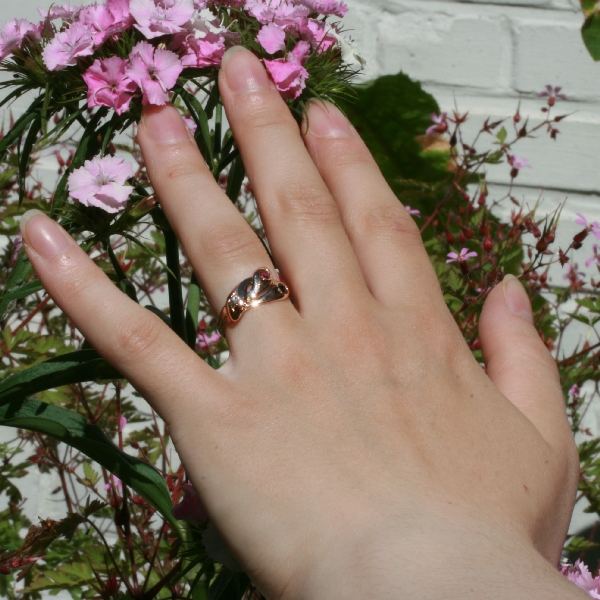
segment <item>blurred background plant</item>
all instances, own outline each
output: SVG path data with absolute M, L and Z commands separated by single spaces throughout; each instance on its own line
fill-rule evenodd
M 124 59 L 142 38 L 127 25 L 116 49 L 103 46 L 60 71 L 50 74 L 41 53 L 70 22 L 68 15 L 62 26 L 43 33 L 1 64 L 17 77 L 3 87 L 15 98 L 39 90 L 28 111 L 7 127 L 0 143 L 3 159 L 0 192 L 1 235 L 6 239 L 2 253 L 0 312 L 0 424 L 14 429 L 14 439 L 0 446 L 0 595 L 9 598 L 38 598 L 43 592 L 68 592 L 75 598 L 257 598 L 261 597 L 222 544 L 186 479 L 163 423 L 120 376 L 96 354 L 40 287 L 22 251 L 17 222 L 24 211 L 36 207 L 60 220 L 122 291 L 160 316 L 215 369 L 227 359 L 227 342 L 215 331 L 215 318 L 154 197 L 133 138 L 142 105 L 141 91 L 121 116 L 114 106 L 89 106 L 82 76 L 100 58 L 116 52 Z M 564 384 L 566 408 L 580 447 L 582 462 L 580 493 L 600 519 L 600 441 L 581 425 L 583 417 L 597 397 L 600 303 L 598 299 L 600 253 L 592 242 L 600 238 L 600 226 L 580 214 L 580 231 L 566 247 L 558 248 L 555 239 L 561 209 L 547 216 L 510 193 L 494 198 L 485 179 L 488 165 L 504 165 L 513 183 L 531 163 L 517 153 L 520 140 L 543 136 L 539 143 L 556 143 L 563 115 L 559 106 L 565 95 L 555 86 L 540 90 L 539 108 L 542 119 L 534 127 L 518 108 L 504 119 L 484 120 L 471 140 L 463 131 L 474 120 L 465 112 L 441 113 L 435 99 L 403 73 L 351 88 L 347 85 L 360 60 L 337 29 L 330 46 L 324 50 L 321 39 L 295 71 L 306 69 L 305 87 L 286 94 L 292 111 L 300 118 L 305 101 L 314 97 L 335 101 L 346 111 L 373 153 L 392 188 L 418 224 L 449 307 L 476 357 L 482 361 L 477 329 L 481 308 L 490 289 L 510 273 L 519 276 L 531 294 L 539 334 L 558 360 Z M 203 155 L 220 184 L 258 234 L 265 239 L 251 190 L 215 88 L 216 64 L 182 70 L 171 99 L 186 116 Z M 130 198 L 116 213 L 69 198 L 69 176 L 96 156 L 116 156 L 136 166 L 126 181 L 133 188 Z M 56 473 L 60 484 L 53 492 L 64 507 L 64 519 L 29 522 L 19 483 L 31 469 Z M 289 55 L 303 40 L 284 30 L 284 47 L 265 47 L 256 41 L 262 26 L 256 17 L 243 15 L 247 28 L 233 32 L 263 59 L 295 64 Z M 597 567 L 595 528 L 569 540 L 565 550 L 571 561 L 582 556 L 594 571 Z M 56 160 L 56 181 L 39 180 L 37 163 Z M 217 12 L 219 26 L 231 31 L 229 6 Z

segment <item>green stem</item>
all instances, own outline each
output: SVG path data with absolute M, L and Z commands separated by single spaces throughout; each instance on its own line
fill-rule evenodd
M 177 238 L 174 232 L 169 228 L 164 230 L 166 250 L 166 259 L 169 270 L 167 273 L 171 322 L 173 329 L 182 340 L 187 343 L 184 306 L 182 292 L 180 264 L 179 250 L 179 246 Z

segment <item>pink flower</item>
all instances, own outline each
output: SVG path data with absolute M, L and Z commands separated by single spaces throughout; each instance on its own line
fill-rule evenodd
M 107 491 L 112 489 L 114 485 L 115 490 L 119 490 L 123 488 L 123 486 L 122 482 L 118 477 L 114 475 L 110 475 L 110 481 L 106 484 L 102 488 Z M 112 481 L 112 486 L 111 484 Z
M 576 213 L 576 214 L 579 218 L 575 220 L 575 224 L 580 225 L 588 229 L 590 226 L 589 222 L 586 216 L 581 213 Z
M 256 39 L 269 54 L 274 54 L 285 49 L 285 30 L 281 27 L 271 22 L 270 24 L 263 26 L 258 34 Z
M 468 248 L 463 248 L 460 252 L 460 254 L 453 252 L 448 253 L 448 259 L 446 262 L 447 264 L 458 261 L 459 262 L 464 262 L 469 259 L 479 255 L 475 252 L 469 252 Z
M 179 53 L 182 64 L 186 66 L 202 68 L 207 66 L 220 65 L 226 49 L 225 44 L 226 38 L 234 38 L 233 34 L 223 27 L 219 19 L 209 10 L 204 10 L 196 14 L 194 18 L 187 23 L 184 32 L 175 35 L 170 48 Z
M 348 12 L 348 7 L 345 2 L 336 0 L 297 0 L 297 4 L 302 4 L 310 8 L 312 12 L 315 12 L 325 16 L 334 15 L 342 19 Z
M 548 102 L 550 106 L 554 105 L 557 98 L 559 99 L 566 100 L 568 99 L 566 95 L 561 93 L 562 87 L 558 86 L 554 87 L 550 85 L 546 85 L 546 90 L 538 94 L 538 97 L 548 97 Z
M 311 13 L 311 9 L 299 2 L 294 3 L 283 0 L 271 0 L 270 2 L 263 0 L 246 0 L 245 9 L 249 14 L 258 20 L 261 24 L 266 25 L 270 23 L 274 23 L 284 28 L 298 28 L 301 24 Z
M 430 135 L 441 134 L 445 133 L 449 127 L 447 120 L 447 112 L 442 112 L 439 116 L 433 113 L 429 116 L 434 124 L 426 130 L 426 135 Z
M 110 0 L 104 5 L 92 5 L 83 9 L 79 16 L 79 22 L 85 25 L 91 30 L 93 39 L 96 46 L 103 44 L 106 39 L 113 35 L 119 33 L 131 25 L 133 21 L 129 11 L 129 7 L 128 0 Z
M 0 32 L 0 60 L 4 60 L 12 54 L 16 48 L 20 49 L 27 40 L 41 41 L 39 26 L 35 25 L 27 20 L 23 19 L 14 19 L 4 24 Z
M 176 54 L 168 50 L 156 49 L 147 42 L 141 40 L 132 50 L 130 57 L 130 63 L 125 70 L 128 76 L 139 85 L 143 92 L 143 104 L 165 105 L 169 99 L 169 90 L 174 87 L 183 69 L 182 63 Z
M 221 339 L 221 335 L 216 331 L 211 334 L 207 335 L 205 331 L 201 331 L 198 335 L 196 346 L 196 348 L 205 351 L 205 352 L 209 350 L 211 345 L 217 343 Z
M 78 22 L 74 22 L 67 30 L 58 34 L 46 47 L 43 52 L 43 59 L 46 66 L 50 71 L 63 69 L 68 66 L 72 66 L 76 65 L 78 57 L 88 56 L 93 54 L 94 48 L 92 33 L 88 27 Z
M 124 432 L 123 431 L 128 422 L 127 418 L 121 415 L 119 418 L 118 429 L 120 432 Z
M 196 134 L 195 133 L 197 129 L 197 125 L 193 119 L 189 117 L 184 117 L 184 121 L 188 128 L 192 134 Z
M 322 21 L 311 19 L 304 19 L 297 27 L 298 31 L 302 38 L 310 42 L 312 47 L 320 53 L 324 52 L 330 49 L 334 44 L 339 43 L 339 35 L 336 28 Z
M 208 519 L 208 515 L 198 495 L 194 489 L 191 483 L 188 482 L 182 486 L 183 497 L 179 503 L 171 508 L 171 513 L 174 518 L 185 521 L 197 526 L 204 524 Z
M 570 395 L 574 398 L 579 398 L 580 394 L 580 388 L 578 385 L 574 384 L 570 389 L 569 391 Z
M 277 88 L 284 99 L 295 99 L 299 97 L 306 86 L 306 80 L 309 76 L 308 72 L 303 66 L 310 52 L 310 44 L 305 41 L 300 41 L 291 52 L 287 55 L 285 59 L 264 60 L 265 65 L 271 76 Z
M 419 217 L 422 215 L 421 214 L 420 210 L 411 208 L 410 205 L 406 205 L 405 208 L 407 212 L 411 215 L 417 216 Z
M 131 0 L 130 9 L 131 14 L 137 23 L 135 26 L 147 39 L 151 39 L 162 36 L 166 34 L 171 34 L 183 31 L 183 27 L 191 18 L 194 13 L 194 7 L 191 0 Z
M 586 228 L 588 232 L 593 234 L 596 239 L 600 240 L 600 225 L 596 221 L 590 224 L 587 218 L 581 213 L 575 213 L 579 218 L 575 220 L 575 224 L 580 225 Z
M 38 9 L 39 14 L 45 19 L 52 20 L 60 18 L 64 21 L 71 21 L 76 18 L 83 7 L 81 6 L 72 6 L 69 4 L 65 4 L 58 6 L 52 6 L 49 11 L 42 9 Z
M 587 592 L 591 598 L 600 600 L 600 577 L 594 577 L 585 564 L 581 560 L 577 560 L 574 565 L 568 565 L 561 568 L 561 572 L 573 583 L 581 589 Z
M 516 170 L 518 171 L 524 168 L 532 168 L 532 166 L 527 159 L 522 157 L 518 157 L 514 155 L 511 155 L 508 160 L 509 164 Z
M 121 158 L 108 155 L 102 158 L 96 156 L 90 161 L 86 161 L 82 167 L 73 171 L 68 179 L 69 193 L 84 205 L 98 207 L 110 213 L 116 213 L 125 206 L 134 187 L 124 184 L 134 174 L 132 165 Z
M 593 248 L 593 256 L 587 260 L 586 260 L 585 264 L 588 268 L 595 262 L 599 264 L 600 264 L 600 255 L 598 252 L 598 245 L 594 243 Z
M 88 87 L 88 107 L 103 106 L 114 108 L 118 115 L 129 109 L 129 105 L 138 86 L 126 73 L 126 68 L 130 62 L 115 56 L 102 60 L 96 60 L 93 64 L 82 76 Z

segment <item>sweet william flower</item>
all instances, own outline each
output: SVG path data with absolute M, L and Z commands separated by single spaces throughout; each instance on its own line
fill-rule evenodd
M 51 7 L 49 11 L 39 8 L 38 12 L 42 17 L 44 19 L 54 20 L 55 19 L 60 18 L 64 21 L 71 21 L 76 18 L 83 7 L 81 6 L 72 6 L 69 4 L 64 4 L 59 6 L 55 5 Z
M 68 184 L 70 195 L 80 201 L 83 205 L 98 207 L 110 213 L 115 213 L 124 208 L 134 187 L 124 184 L 127 180 L 133 176 L 133 168 L 131 164 L 126 162 L 121 158 L 108 155 L 104 157 L 95 157 L 90 161 L 86 161 L 82 167 L 73 171 L 69 177 Z
M 183 27 L 191 18 L 195 11 L 194 5 L 191 0 L 131 0 L 130 7 L 130 12 L 136 22 L 135 26 L 147 39 L 151 39 L 162 36 L 166 34 L 173 34 L 183 31 Z
M 183 69 L 182 62 L 174 52 L 154 47 L 147 42 L 141 41 L 134 47 L 130 56 L 130 63 L 126 69 L 127 75 L 143 90 L 143 104 L 165 105 L 169 99 L 169 90 L 174 87 Z
M 348 13 L 348 7 L 345 2 L 336 0 L 298 0 L 298 3 L 306 6 L 313 12 L 315 12 L 325 16 L 333 15 L 342 18 Z
M 274 54 L 285 49 L 285 30 L 281 27 L 271 22 L 270 24 L 263 26 L 259 32 L 256 39 L 269 54 Z
M 90 68 L 83 74 L 83 78 L 88 87 L 88 107 L 103 106 L 114 108 L 118 115 L 129 109 L 133 94 L 138 88 L 137 84 L 127 75 L 126 68 L 129 62 L 116 56 L 101 60 L 96 60 Z
M 561 571 L 565 577 L 581 589 L 587 592 L 591 598 L 600 600 L 600 576 L 594 577 L 585 564 L 581 560 L 577 560 L 574 565 L 567 565 L 561 568 Z
M 295 99 L 299 97 L 306 86 L 306 80 L 310 75 L 303 65 L 306 61 L 310 52 L 310 44 L 305 41 L 300 41 L 291 52 L 287 54 L 286 59 L 264 60 L 265 65 L 271 76 L 277 88 L 284 99 Z
M 85 25 L 90 29 L 95 46 L 100 46 L 110 37 L 117 34 L 132 25 L 133 20 L 129 11 L 129 0 L 108 0 L 105 4 L 86 7 L 79 13 L 79 22 Z
M 202 68 L 207 66 L 220 65 L 226 49 L 225 43 L 227 38 L 233 40 L 235 36 L 222 25 L 219 19 L 207 8 L 196 13 L 186 26 L 185 31 L 174 36 L 170 48 L 179 54 L 182 64 L 186 66 Z
M 94 44 L 91 30 L 85 25 L 75 21 L 68 29 L 58 34 L 46 47 L 43 52 L 43 59 L 46 66 L 50 71 L 63 69 L 67 67 L 76 65 L 78 57 L 88 56 L 94 53 Z
M 3 60 L 13 54 L 14 50 L 22 48 L 23 44 L 28 40 L 41 41 L 39 26 L 32 23 L 25 19 L 14 19 L 4 24 L 0 32 L 0 60 Z

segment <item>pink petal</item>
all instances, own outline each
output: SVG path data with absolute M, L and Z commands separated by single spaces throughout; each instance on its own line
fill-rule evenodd
M 285 49 L 285 33 L 284 29 L 273 23 L 263 26 L 258 34 L 256 39 L 269 54 L 274 54 Z

